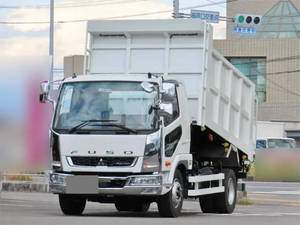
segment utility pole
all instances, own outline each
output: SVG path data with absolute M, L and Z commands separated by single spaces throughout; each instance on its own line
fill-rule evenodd
M 54 53 L 54 0 L 50 0 L 50 22 L 49 39 L 49 55 L 51 58 L 51 63 L 50 80 L 48 81 L 52 82 L 53 80 L 53 65 L 54 59 L 53 61 Z
M 173 18 L 179 18 L 180 17 L 179 10 L 179 0 L 173 0 Z

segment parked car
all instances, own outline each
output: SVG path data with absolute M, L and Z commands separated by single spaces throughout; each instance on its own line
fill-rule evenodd
M 260 138 L 256 140 L 256 148 L 259 149 L 267 149 L 265 148 L 273 149 L 277 148 L 284 149 L 296 148 L 296 143 L 295 139 L 291 138 Z

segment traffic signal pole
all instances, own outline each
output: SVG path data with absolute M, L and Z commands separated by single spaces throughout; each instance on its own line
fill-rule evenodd
M 50 77 L 49 81 L 52 82 L 53 80 L 53 65 L 54 59 L 53 61 L 54 53 L 54 0 L 50 0 L 50 21 L 49 38 L 49 55 L 51 58 L 51 64 Z

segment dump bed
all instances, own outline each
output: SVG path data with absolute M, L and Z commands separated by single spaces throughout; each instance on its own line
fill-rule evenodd
M 88 61 L 85 69 L 88 74 L 119 75 L 146 75 L 150 72 L 158 75 L 162 75 L 167 79 L 175 79 L 184 83 L 189 101 L 189 109 L 191 121 L 195 121 L 199 126 L 206 126 L 249 155 L 254 149 L 254 140 L 255 86 L 212 47 L 212 27 L 199 19 L 179 19 L 177 20 L 133 20 L 111 21 L 89 21 L 87 28 L 87 49 Z

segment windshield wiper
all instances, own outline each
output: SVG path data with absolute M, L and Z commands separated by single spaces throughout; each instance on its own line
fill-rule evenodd
M 69 130 L 69 133 L 73 133 L 77 130 L 78 130 L 83 127 L 89 124 L 89 123 L 98 122 L 113 122 L 118 120 L 105 120 L 91 119 L 92 120 L 87 120 L 83 121 L 79 124 L 75 126 Z
M 127 127 L 123 125 L 113 123 L 110 123 L 106 124 L 102 124 L 98 126 L 107 126 L 116 127 L 127 131 L 135 134 L 139 133 L 135 130 Z

